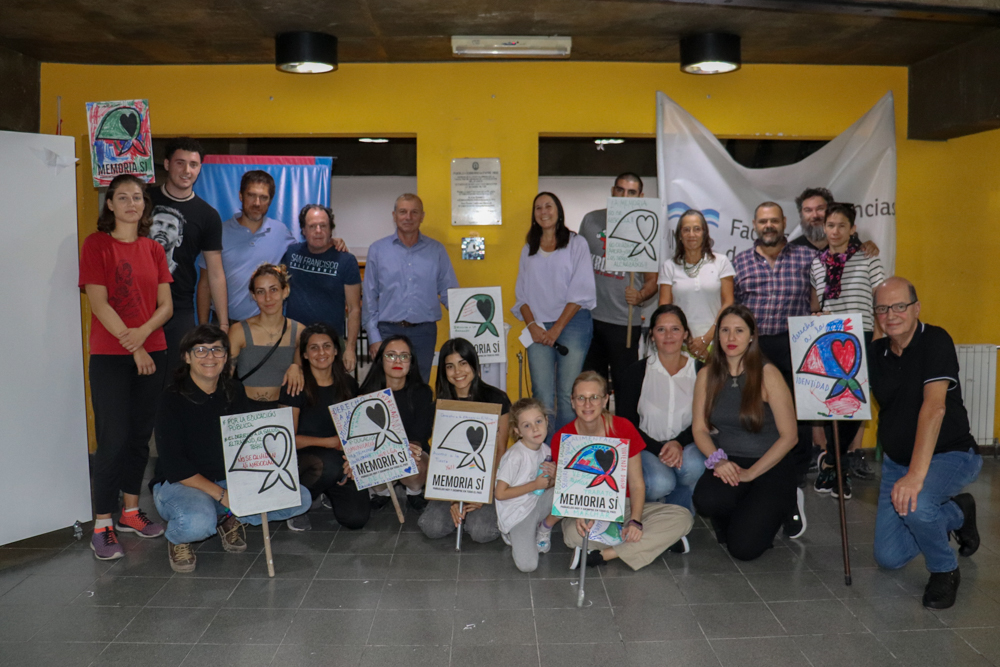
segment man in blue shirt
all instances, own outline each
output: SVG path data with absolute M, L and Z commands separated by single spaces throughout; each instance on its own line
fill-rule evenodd
M 286 316 L 307 326 L 321 321 L 332 325 L 346 342 L 342 357 L 347 372 L 353 371 L 356 363 L 355 351 L 361 323 L 361 279 L 357 260 L 353 254 L 336 249 L 332 235 L 334 228 L 334 215 L 330 208 L 317 204 L 307 204 L 301 211 L 299 217 L 300 228 L 305 242 L 290 246 L 280 261 L 289 268 L 291 289 L 286 304 Z M 345 307 L 347 314 L 345 337 Z
M 447 289 L 459 287 L 450 259 L 442 244 L 420 233 L 419 229 L 424 217 L 422 201 L 414 194 L 406 193 L 397 198 L 392 214 L 397 232 L 376 242 L 369 247 L 363 284 L 366 317 L 365 326 L 368 335 L 370 353 L 374 358 L 384 337 L 400 334 L 410 337 L 421 374 L 425 382 L 429 380 L 437 334 L 437 321 L 441 319 L 441 305 L 448 307 Z

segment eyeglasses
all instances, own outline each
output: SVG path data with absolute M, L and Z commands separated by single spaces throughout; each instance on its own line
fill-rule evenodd
M 228 350 L 222 347 L 209 347 L 199 346 L 192 349 L 193 354 L 197 358 L 205 358 L 209 356 L 209 354 L 216 358 L 223 358 L 227 356 Z
M 389 352 L 384 354 L 384 358 L 392 362 L 409 362 L 413 356 L 408 352 L 400 353 Z
M 874 312 L 879 315 L 885 315 L 890 309 L 897 313 L 903 313 L 912 305 L 918 302 L 916 301 L 906 303 L 900 303 L 892 304 L 888 306 L 884 305 L 874 306 Z
M 573 397 L 573 401 L 578 404 L 582 405 L 587 403 L 596 404 L 600 403 L 605 397 L 605 395 L 592 395 L 590 396 L 578 395 Z

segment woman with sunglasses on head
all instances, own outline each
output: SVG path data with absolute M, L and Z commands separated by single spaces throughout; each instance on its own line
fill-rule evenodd
M 472 343 L 462 338 L 454 338 L 445 342 L 440 349 L 437 382 L 437 399 L 454 400 L 496 404 L 501 406 L 501 415 L 498 423 L 494 471 L 506 449 L 508 438 L 509 415 L 511 403 L 505 392 L 482 381 L 478 356 Z M 463 525 L 472 540 L 481 543 L 493 541 L 500 536 L 495 506 L 475 503 L 463 503 L 461 513 L 458 502 L 430 501 L 421 516 L 418 525 L 428 538 L 438 538 L 447 536 Z
M 99 560 L 113 560 L 125 556 L 115 531 L 130 532 L 146 539 L 163 535 L 163 525 L 150 521 L 138 506 L 158 397 L 166 381 L 166 341 L 162 326 L 172 316 L 171 277 L 163 247 L 149 237 L 151 202 L 144 183 L 132 175 L 119 175 L 110 182 L 97 226 L 99 230 L 87 237 L 82 247 L 79 268 L 79 285 L 87 295 L 92 315 L 89 342 L 89 383 L 94 413 L 97 445 L 93 468 L 93 495 L 96 520 L 90 546 Z M 123 493 L 124 509 L 116 525 L 111 515 L 119 510 L 119 493 Z
M 182 363 L 176 371 L 172 383 L 161 397 L 156 416 L 157 467 L 150 485 L 158 513 L 168 522 L 166 533 L 170 566 L 175 572 L 190 573 L 196 568 L 196 557 L 191 545 L 218 533 L 225 552 L 240 553 L 247 549 L 243 524 L 261 525 L 261 514 L 239 517 L 232 515 L 227 487 L 220 417 L 254 411 L 253 402 L 248 399 L 241 383 L 232 378 L 227 334 L 215 324 L 202 324 L 182 337 L 179 350 Z M 281 521 L 306 512 L 312 502 L 309 490 L 300 485 L 300 506 L 267 513 L 270 521 Z

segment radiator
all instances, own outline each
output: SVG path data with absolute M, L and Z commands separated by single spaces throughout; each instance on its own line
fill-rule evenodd
M 956 345 L 960 369 L 959 376 L 964 402 L 968 415 L 972 434 L 979 445 L 994 445 L 994 418 L 996 391 L 997 345 Z

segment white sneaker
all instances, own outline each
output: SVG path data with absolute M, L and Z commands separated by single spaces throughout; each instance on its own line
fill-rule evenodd
M 539 553 L 549 553 L 551 546 L 551 528 L 545 528 L 544 521 L 539 523 L 536 532 L 536 540 L 537 548 Z
M 508 546 L 512 546 L 512 545 L 509 538 L 507 534 L 501 531 L 500 535 L 504 543 Z

